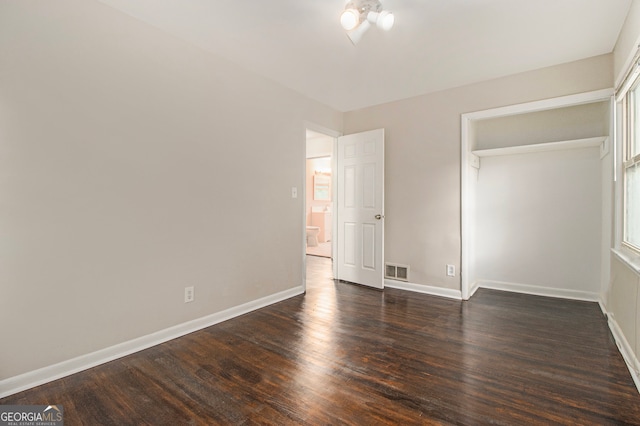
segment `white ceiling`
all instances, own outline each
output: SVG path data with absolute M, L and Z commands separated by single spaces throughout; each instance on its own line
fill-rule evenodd
M 352 45 L 338 23 L 346 0 L 100 0 L 106 4 L 245 67 L 338 110 L 347 111 L 445 89 L 612 52 L 632 0 L 381 0 L 384 8 L 394 13 L 397 23 L 389 33 L 372 27 L 357 46 Z

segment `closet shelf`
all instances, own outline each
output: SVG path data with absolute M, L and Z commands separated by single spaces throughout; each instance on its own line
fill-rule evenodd
M 475 150 L 471 153 L 481 158 L 482 157 L 508 155 L 529 153 L 551 151 L 583 148 L 600 146 L 609 136 L 599 136 L 601 137 L 596 137 L 581 139 L 535 144 L 489 149 Z

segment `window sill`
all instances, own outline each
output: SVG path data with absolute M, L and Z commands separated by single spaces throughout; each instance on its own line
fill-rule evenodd
M 623 248 L 612 248 L 611 250 L 614 255 L 627 266 L 631 269 L 637 274 L 640 275 L 640 255 L 635 253 L 630 250 Z

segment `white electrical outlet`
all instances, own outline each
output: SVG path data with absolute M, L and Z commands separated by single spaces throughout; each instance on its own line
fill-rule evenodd
M 452 265 L 448 264 L 447 267 L 447 276 L 454 277 L 455 275 L 455 265 Z
M 194 287 L 192 286 L 188 286 L 190 287 L 185 287 L 184 292 L 184 303 L 187 303 L 195 301 L 194 300 L 195 295 L 194 292 Z

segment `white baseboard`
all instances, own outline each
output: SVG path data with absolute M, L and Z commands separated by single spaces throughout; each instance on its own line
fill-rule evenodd
M 640 393 L 640 362 L 634 352 L 612 314 L 607 314 L 608 324 L 616 342 L 618 348 L 621 353 L 638 391 Z
M 46 367 L 9 378 L 0 381 L 0 399 L 22 391 L 99 365 L 148 348 L 250 312 L 304 293 L 303 287 L 299 286 L 204 317 L 184 323 L 138 338 Z M 609 327 L 637 388 L 640 393 L 640 364 L 627 340 L 612 315 L 607 313 L 598 297 L 586 292 L 565 291 L 541 287 L 486 281 L 472 285 L 471 296 L 479 287 L 553 297 L 566 298 L 599 302 L 602 312 L 607 314 Z M 385 280 L 386 287 L 461 300 L 461 291 L 392 280 Z
M 264 307 L 304 293 L 304 288 L 301 286 L 290 289 L 213 314 L 187 322 L 134 339 L 62 362 L 9 378 L 0 381 L 0 398 L 8 396 L 22 391 L 99 365 L 154 346 L 219 323 Z
M 480 287 L 479 283 L 477 282 L 473 282 L 469 290 L 469 299 L 473 296 Z
M 608 315 L 605 305 L 606 307 L 605 301 L 604 303 L 602 298 L 598 300 L 598 302 L 600 309 L 603 314 L 603 315 L 608 316 Z
M 448 289 L 444 288 L 418 284 L 395 280 L 385 279 L 384 282 L 385 287 L 393 288 L 403 290 L 438 296 L 459 300 L 462 300 L 462 295 L 460 290 Z
M 470 289 L 470 297 L 474 295 L 479 288 L 483 288 L 506 291 L 550 297 L 595 302 L 600 302 L 600 297 L 598 293 L 565 289 L 561 289 L 521 284 L 487 280 L 473 283 Z M 457 290 L 418 284 L 395 280 L 385 279 L 384 281 L 385 287 L 387 287 L 433 295 L 462 300 L 462 295 L 461 291 Z
M 597 302 L 600 300 L 599 294 L 595 292 L 590 292 L 556 288 L 544 287 L 532 285 L 496 281 L 483 280 L 477 283 L 480 288 L 499 290 L 542 296 L 586 301 Z

